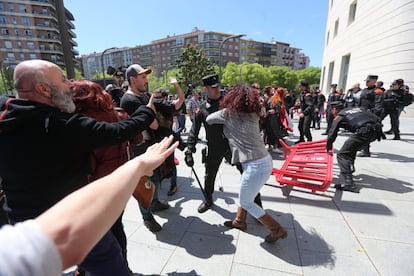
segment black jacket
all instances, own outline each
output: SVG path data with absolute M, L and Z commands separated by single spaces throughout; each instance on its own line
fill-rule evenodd
M 187 147 L 190 151 L 195 152 L 195 147 L 197 143 L 197 139 L 202 123 L 205 129 L 207 142 L 210 151 L 225 151 L 228 147 L 228 142 L 225 137 L 223 133 L 223 125 L 215 124 L 210 125 L 206 123 L 206 119 L 208 115 L 214 112 L 219 110 L 219 107 L 221 98 L 214 100 L 208 98 L 205 102 L 200 105 L 199 110 L 195 115 L 195 119 L 189 134 L 187 141 Z
M 153 121 L 155 115 L 153 111 L 147 107 L 142 107 L 128 119 L 115 123 L 98 122 L 81 114 L 71 114 L 63 112 L 53 107 L 32 101 L 0 97 L 0 175 L 3 180 L 3 187 L 6 193 L 8 210 L 10 217 L 14 222 L 36 217 L 68 194 L 88 183 L 88 175 L 91 169 L 90 156 L 93 149 L 123 142 L 132 138 Z

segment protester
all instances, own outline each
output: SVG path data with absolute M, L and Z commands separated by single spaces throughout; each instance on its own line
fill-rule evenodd
M 91 249 L 105 234 L 124 209 L 140 178 L 145 175 L 150 176 L 155 168 L 159 166 L 167 156 L 171 155 L 178 143 L 169 146 L 173 140 L 172 136 L 150 147 L 144 154 L 126 163 L 110 174 L 93 182 L 86 186 L 68 195 L 38 217 L 12 226 L 5 226 L 0 229 L 0 275 L 61 275 L 61 271 L 72 266 L 82 262 Z M 102 275 L 111 275 L 104 272 Z
M 147 92 L 148 90 L 148 82 L 147 75 L 151 73 L 152 69 L 144 69 L 138 64 L 132 64 L 127 69 L 125 75 L 129 85 L 128 91 L 122 97 L 120 106 L 130 115 L 142 106 L 146 105 L 150 102 L 151 94 Z M 161 183 L 160 170 L 156 169 L 150 180 L 155 183 L 155 189 L 153 199 L 149 208 L 147 209 L 140 205 L 139 208 L 146 227 L 153 233 L 161 231 L 162 227 L 155 219 L 153 215 L 153 212 L 163 211 L 169 208 L 168 204 L 159 201 L 158 192 Z M 135 138 L 131 146 L 134 156 L 138 156 L 146 151 L 149 146 L 156 142 L 155 130 L 157 130 L 159 126 L 159 122 L 154 118 L 153 122 L 148 127 L 142 131 L 140 137 Z
M 117 112 L 114 109 L 114 105 L 111 96 L 103 90 L 100 85 L 94 82 L 86 80 L 80 80 L 78 81 L 74 81 L 72 86 L 74 103 L 76 107 L 76 112 L 81 113 L 98 121 L 111 122 L 118 122 L 120 119 Z M 91 156 L 92 166 L 90 177 L 91 182 L 109 174 L 128 160 L 128 143 L 124 142 L 106 147 L 101 147 L 94 150 Z M 123 212 L 110 229 L 117 240 L 121 248 L 122 254 L 127 264 L 127 239 L 122 222 L 122 218 Z
M 192 155 L 196 150 L 197 138 L 201 127 L 203 124 L 206 132 L 207 146 L 203 151 L 203 162 L 205 163 L 204 200 L 198 208 L 198 213 L 204 213 L 213 206 L 213 195 L 216 176 L 223 158 L 230 162 L 231 158 L 231 152 L 227 140 L 223 134 L 223 125 L 210 125 L 205 122 L 208 115 L 218 110 L 220 102 L 222 98 L 220 91 L 220 82 L 217 74 L 213 74 L 206 76 L 202 79 L 205 91 L 207 92 L 207 100 L 202 104 L 200 106 L 199 110 L 196 114 L 195 119 L 189 134 L 187 141 L 187 150 L 185 154 L 185 161 L 187 166 L 191 167 L 195 164 Z M 255 199 L 255 203 L 262 207 L 262 204 L 260 194 L 258 194 Z M 243 170 L 239 163 L 235 165 L 241 174 Z M 260 124 L 258 120 L 256 124 Z
M 50 62 L 42 60 L 30 60 L 19 63 L 16 67 L 14 73 L 15 86 L 17 91 L 17 98 L 12 98 L 5 96 L 0 97 L 0 174 L 3 179 L 2 185 L 6 195 L 6 208 L 10 221 L 14 223 L 33 218 L 39 215 L 68 194 L 80 188 L 88 183 L 88 177 L 91 171 L 91 161 L 90 157 L 94 149 L 124 142 L 135 136 L 152 122 L 155 115 L 152 101 L 135 112 L 130 119 L 115 123 L 98 122 L 81 114 L 75 113 L 75 106 L 72 99 L 71 89 L 72 83 L 68 81 L 63 72 L 58 66 Z M 122 257 L 119 246 L 112 234 L 108 232 L 79 266 L 89 272 L 90 275 L 130 275 L 125 261 Z M 73 215 L 70 219 L 77 220 L 77 216 Z M 94 200 L 88 204 L 95 204 Z
M 240 181 L 239 200 L 239 205 L 235 219 L 224 223 L 227 227 L 236 228 L 243 230 L 247 229 L 246 218 L 247 211 L 257 219 L 272 232 L 264 238 L 266 242 L 274 242 L 281 238 L 287 238 L 287 231 L 275 220 L 259 206 L 253 200 L 268 179 L 271 173 L 273 165 L 272 158 L 266 149 L 261 139 L 258 121 L 260 116 L 261 108 L 260 101 L 256 91 L 253 88 L 245 86 L 237 86 L 229 88 L 220 105 L 221 109 L 218 111 L 209 115 L 206 120 L 208 124 L 215 125 L 213 124 L 223 125 L 223 131 L 229 142 L 230 148 L 232 152 L 232 164 L 242 163 L 243 171 Z

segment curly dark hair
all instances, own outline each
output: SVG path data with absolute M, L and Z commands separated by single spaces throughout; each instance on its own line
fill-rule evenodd
M 230 112 L 241 112 L 250 113 L 254 112 L 260 115 L 261 108 L 260 99 L 258 95 L 251 87 L 244 85 L 238 85 L 229 88 L 226 94 L 220 104 L 220 108 L 226 108 Z

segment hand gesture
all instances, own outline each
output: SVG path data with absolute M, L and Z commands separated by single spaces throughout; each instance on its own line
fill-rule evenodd
M 178 141 L 173 144 L 171 144 L 175 138 L 171 135 L 167 138 L 166 136 L 161 142 L 154 144 L 147 148 L 146 152 L 135 158 L 142 163 L 142 167 L 141 167 L 144 171 L 144 175 L 150 176 L 153 174 L 153 170 L 162 164 L 166 158 L 172 154 L 178 145 Z
M 174 84 L 173 85 L 178 83 L 177 79 L 174 77 L 169 77 L 169 80 L 170 84 Z

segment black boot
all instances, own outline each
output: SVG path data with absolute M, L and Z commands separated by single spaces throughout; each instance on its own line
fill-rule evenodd
M 199 213 L 203 213 L 207 211 L 207 210 L 212 208 L 213 204 L 212 195 L 208 196 L 206 196 L 206 198 L 204 202 L 198 207 L 198 211 Z
M 363 150 L 356 156 L 361 157 L 370 157 L 370 152 L 367 150 Z
M 400 135 L 399 134 L 395 134 L 395 135 L 392 140 L 400 140 Z
M 355 193 L 359 193 L 359 189 L 355 184 L 351 174 L 344 174 L 345 185 L 340 188 L 341 190 L 345 191 L 349 191 Z

